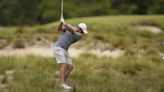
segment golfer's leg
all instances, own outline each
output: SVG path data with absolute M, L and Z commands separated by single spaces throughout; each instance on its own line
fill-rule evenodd
M 66 81 L 65 76 L 67 75 L 65 73 L 67 69 L 67 64 L 61 63 L 63 64 L 59 64 L 61 65 L 60 70 L 60 74 L 61 84 L 64 84 Z
M 70 74 L 73 69 L 73 65 L 69 64 L 67 64 L 67 70 L 65 72 L 65 80 L 67 80 Z

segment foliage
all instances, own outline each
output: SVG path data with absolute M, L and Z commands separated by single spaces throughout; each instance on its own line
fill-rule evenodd
M 118 14 L 164 14 L 164 10 L 162 6 L 163 6 L 164 2 L 163 0 L 134 0 L 108 0 L 64 0 L 64 14 L 65 18 L 79 17 L 90 16 L 109 15 Z M 46 23 L 58 20 L 60 15 L 60 8 L 61 0 L 11 0 L 0 0 L 0 25 L 4 26 L 15 25 L 33 25 Z

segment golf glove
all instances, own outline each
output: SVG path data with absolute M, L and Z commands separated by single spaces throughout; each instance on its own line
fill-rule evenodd
M 64 18 L 60 18 L 60 22 L 64 24 L 65 24 Z

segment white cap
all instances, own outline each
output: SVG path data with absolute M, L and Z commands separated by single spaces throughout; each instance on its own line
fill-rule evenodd
M 164 56 L 162 58 L 164 61 Z
M 88 33 L 87 29 L 87 25 L 85 23 L 81 23 L 77 26 L 82 29 L 82 30 L 86 35 Z

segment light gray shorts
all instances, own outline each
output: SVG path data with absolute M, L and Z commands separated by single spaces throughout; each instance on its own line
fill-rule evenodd
M 60 47 L 54 46 L 54 51 L 53 51 L 56 58 L 57 63 L 59 64 L 63 63 L 68 64 L 72 64 L 72 60 L 71 60 L 70 56 L 66 50 Z

